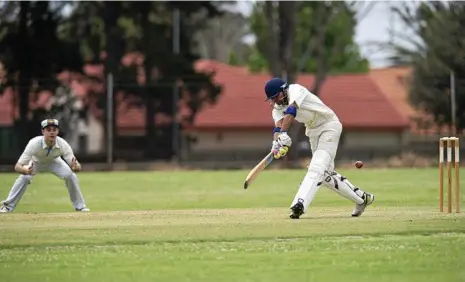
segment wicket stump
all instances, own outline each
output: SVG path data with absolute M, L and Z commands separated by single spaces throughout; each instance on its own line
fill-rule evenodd
M 459 183 L 459 161 L 460 163 L 459 154 L 460 146 L 459 142 L 459 138 L 455 137 L 442 137 L 439 141 L 439 206 L 440 212 L 444 212 L 444 148 L 448 149 L 447 150 L 447 175 L 448 179 L 447 186 L 447 212 L 452 214 L 452 148 L 454 148 L 454 158 L 455 180 L 454 190 L 455 194 L 455 212 L 458 213 L 460 212 Z

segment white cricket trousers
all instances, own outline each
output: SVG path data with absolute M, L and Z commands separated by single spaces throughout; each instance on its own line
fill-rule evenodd
M 304 207 L 305 212 L 322 184 L 344 197 L 349 199 L 358 204 L 363 203 L 363 199 L 352 189 L 353 185 L 345 179 L 343 182 L 341 175 L 337 174 L 342 183 L 336 183 L 336 180 L 333 176 L 335 163 L 335 159 L 342 130 L 342 125 L 337 119 L 326 123 L 316 128 L 306 130 L 306 134 L 309 138 L 312 152 L 312 159 L 308 167 L 308 171 L 300 185 L 299 189 L 291 204 L 291 208 L 298 202 L 302 202 Z
M 34 170 L 33 175 L 19 175 L 9 193 L 8 198 L 1 203 L 7 206 L 10 211 L 14 209 L 27 189 L 33 178 L 36 173 L 45 172 L 50 172 L 64 180 L 72 203 L 75 209 L 81 209 L 86 207 L 84 198 L 80 189 L 78 180 L 76 175 L 62 158 L 58 157 L 49 164 L 34 163 Z
M 335 159 L 337 152 L 341 134 L 343 129 L 342 128 L 342 124 L 338 121 L 334 121 L 321 125 L 320 127 L 311 130 L 307 129 L 306 134 L 309 138 L 310 145 L 313 156 L 317 150 L 323 150 L 328 153 L 330 157 L 329 162 L 325 163 L 327 166 L 326 170 L 332 172 L 335 167 Z

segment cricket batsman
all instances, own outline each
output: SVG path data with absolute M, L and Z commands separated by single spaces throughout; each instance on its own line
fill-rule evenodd
M 0 207 L 0 213 L 12 212 L 22 197 L 35 174 L 39 172 L 50 172 L 64 180 L 72 203 L 76 211 L 83 212 L 91 211 L 86 206 L 85 201 L 80 189 L 78 180 L 75 172 L 81 171 L 81 166 L 74 155 L 73 151 L 69 144 L 62 138 L 58 137 L 59 129 L 59 122 L 55 119 L 46 119 L 41 122 L 41 127 L 43 136 L 38 136 L 31 139 L 27 145 L 15 166 L 15 171 L 21 174 L 14 183 L 6 200 L 2 201 Z
M 352 184 L 344 177 L 335 171 L 334 162 L 342 129 L 342 125 L 334 112 L 315 95 L 299 84 L 288 84 L 280 78 L 273 78 L 265 84 L 265 93 L 272 109 L 272 114 L 275 124 L 273 135 L 272 150 L 275 160 L 285 156 L 293 142 L 287 133 L 294 120 L 304 124 L 306 128 L 305 134 L 309 139 L 312 152 L 312 158 L 306 174 L 290 207 L 290 219 L 297 219 L 306 212 L 315 195 L 322 185 L 327 187 L 356 204 L 351 216 L 357 217 L 361 215 L 367 206 L 373 203 L 375 195 L 365 192 Z

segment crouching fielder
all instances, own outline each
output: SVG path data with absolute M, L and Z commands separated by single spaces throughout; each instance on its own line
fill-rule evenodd
M 278 78 L 273 78 L 266 83 L 265 88 L 267 99 L 273 108 L 272 115 L 275 123 L 274 138 L 272 149 L 275 158 L 278 159 L 286 154 L 293 141 L 287 133 L 294 119 L 304 124 L 306 128 L 306 134 L 309 138 L 312 154 L 312 159 L 308 167 L 308 171 L 304 178 L 290 207 L 291 211 L 290 218 L 297 219 L 306 212 L 315 195 L 322 185 L 327 187 L 356 204 L 351 216 L 358 217 L 363 213 L 366 207 L 374 201 L 374 195 L 365 192 L 352 184 L 344 177 L 335 171 L 334 162 L 342 129 L 342 126 L 336 114 L 315 95 L 299 84 L 289 84 Z
M 59 122 L 55 119 L 48 119 L 41 122 L 42 132 L 43 136 L 38 136 L 30 140 L 15 166 L 15 171 L 21 174 L 16 180 L 6 200 L 2 201 L 0 212 L 12 212 L 25 192 L 33 177 L 38 172 L 43 172 L 47 171 L 64 180 L 72 203 L 76 211 L 86 212 L 90 210 L 86 206 L 84 198 L 79 187 L 78 179 L 75 173 L 81 170 L 81 166 L 75 157 L 71 147 L 63 138 L 58 137 L 59 129 Z

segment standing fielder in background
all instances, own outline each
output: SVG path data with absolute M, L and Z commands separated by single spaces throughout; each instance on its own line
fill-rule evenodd
M 356 203 L 352 216 L 357 217 L 361 215 L 367 206 L 373 203 L 374 195 L 365 192 L 353 185 L 344 177 L 335 171 L 334 162 L 342 129 L 342 125 L 335 113 L 316 96 L 299 84 L 289 84 L 278 78 L 273 78 L 266 83 L 265 88 L 267 99 L 273 108 L 272 115 L 275 123 L 274 138 L 272 145 L 272 152 L 277 160 L 286 154 L 293 141 L 287 133 L 294 119 L 304 124 L 306 128 L 306 134 L 309 138 L 312 154 L 312 158 L 306 174 L 290 207 L 291 211 L 290 218 L 297 219 L 306 212 L 316 193 L 322 184 L 346 198 Z
M 75 157 L 72 149 L 68 143 L 62 138 L 58 137 L 59 129 L 59 122 L 55 119 L 46 119 L 41 122 L 42 136 L 35 137 L 30 140 L 15 166 L 15 171 L 21 174 L 16 180 L 6 200 L 3 201 L 0 210 L 1 213 L 12 212 L 25 192 L 33 177 L 38 172 L 48 171 L 64 180 L 72 203 L 76 211 L 86 212 L 90 211 L 86 206 L 85 201 L 80 189 L 77 177 L 75 173 L 81 170 L 81 166 Z

